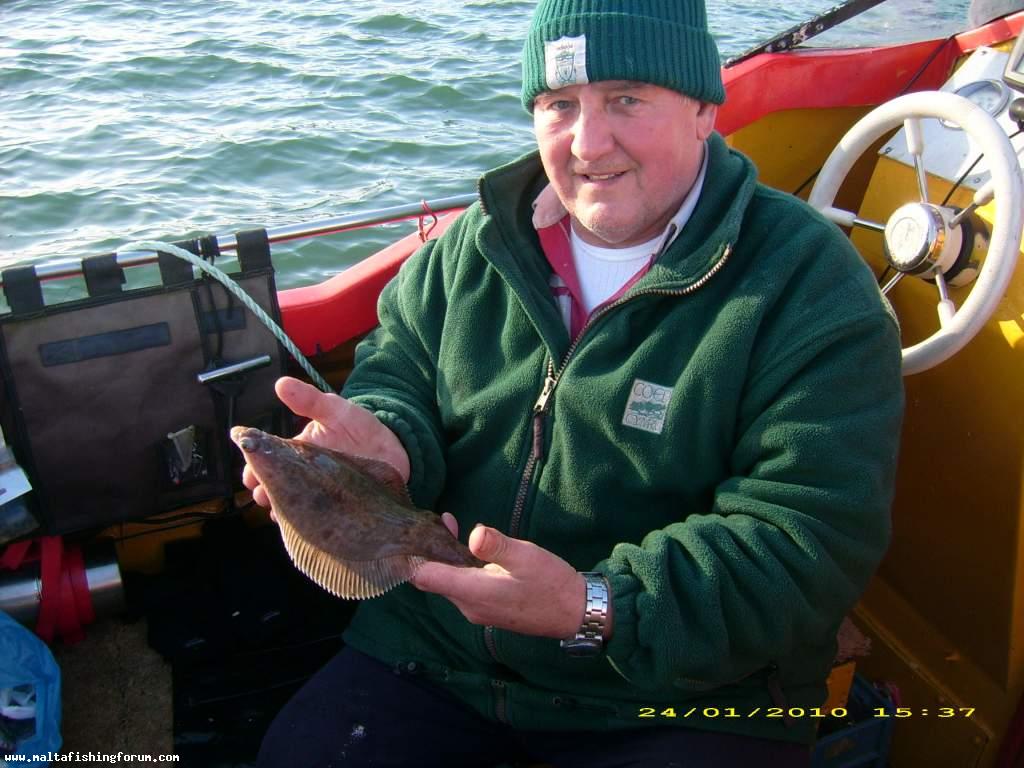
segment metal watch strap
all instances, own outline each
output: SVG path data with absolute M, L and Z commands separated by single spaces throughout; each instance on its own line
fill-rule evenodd
M 606 578 L 602 573 L 583 572 L 586 585 L 586 604 L 582 622 L 574 637 L 561 641 L 561 648 L 573 656 L 595 656 L 603 650 L 603 635 L 609 615 L 610 588 Z

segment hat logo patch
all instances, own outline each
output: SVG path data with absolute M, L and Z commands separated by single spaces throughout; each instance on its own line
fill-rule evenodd
M 586 71 L 586 35 L 581 35 L 577 37 L 563 37 L 557 40 L 545 42 L 545 56 L 546 80 L 548 89 L 554 90 L 573 85 L 581 85 L 589 82 Z
M 635 379 L 631 388 L 622 421 L 623 425 L 656 434 L 661 434 L 665 422 L 667 409 L 674 389 L 639 379 Z

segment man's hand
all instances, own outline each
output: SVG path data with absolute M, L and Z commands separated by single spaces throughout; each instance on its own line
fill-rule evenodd
M 282 403 L 298 415 L 311 420 L 295 438 L 320 446 L 385 461 L 395 467 L 404 480 L 408 481 L 410 469 L 408 456 L 397 436 L 368 411 L 337 395 L 325 393 L 311 385 L 290 377 L 282 377 L 275 383 L 275 390 Z M 243 484 L 253 492 L 253 499 L 262 506 L 269 507 L 271 503 L 248 463 L 243 470 Z
M 489 625 L 529 635 L 563 639 L 573 636 L 580 627 L 586 602 L 586 581 L 571 565 L 556 555 L 530 542 L 507 537 L 493 528 L 479 526 L 470 533 L 469 548 L 479 558 L 489 563 L 482 568 L 463 568 L 432 562 L 422 564 L 411 582 L 416 588 L 445 596 L 474 624 Z M 457 524 L 452 516 L 446 513 L 442 518 L 453 534 L 457 536 Z

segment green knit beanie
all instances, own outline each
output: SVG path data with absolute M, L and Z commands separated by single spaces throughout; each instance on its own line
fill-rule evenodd
M 572 85 L 605 80 L 629 80 L 654 84 L 678 91 L 701 101 L 721 104 L 725 98 L 717 47 L 708 30 L 704 0 L 539 0 L 523 50 L 522 104 L 531 113 L 534 99 L 540 92 Z

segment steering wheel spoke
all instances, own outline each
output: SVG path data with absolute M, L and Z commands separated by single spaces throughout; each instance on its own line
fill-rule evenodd
M 903 272 L 897 272 L 881 289 L 882 295 L 887 295 L 902 279 L 906 277 L 907 273 Z
M 929 203 L 928 194 L 927 173 L 924 165 L 923 158 L 925 147 L 920 119 L 909 117 L 904 122 L 905 134 L 907 138 L 908 149 L 913 158 L 920 199 L 921 203 Z
M 957 310 L 954 302 L 949 298 L 948 287 L 944 277 L 941 273 L 936 273 L 935 278 L 936 285 L 939 294 L 940 300 L 937 306 L 940 328 L 945 329 L 949 327 L 952 322 Z
M 862 219 L 858 217 L 853 220 L 853 226 L 884 234 L 886 228 L 885 225 L 874 221 Z
M 858 227 L 882 233 L 885 231 L 885 225 L 880 223 L 858 217 L 856 213 L 830 206 L 820 211 L 826 218 L 840 226 L 847 227 Z

